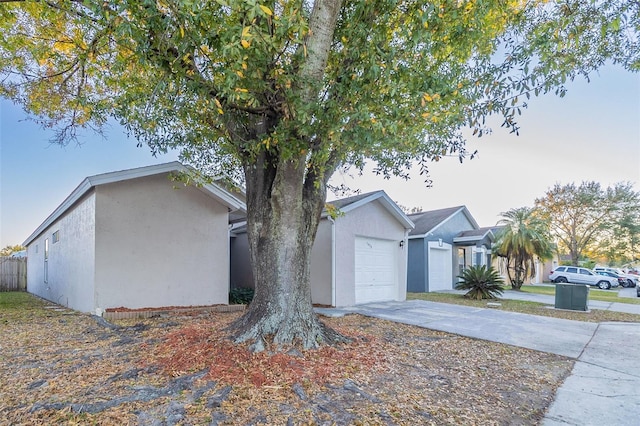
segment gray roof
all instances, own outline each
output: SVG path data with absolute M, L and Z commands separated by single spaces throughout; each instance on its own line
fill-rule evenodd
M 472 230 L 468 230 L 460 232 L 456 237 L 466 238 L 467 237 L 483 237 L 489 232 L 493 232 L 493 227 L 485 227 L 481 228 Z
M 488 236 L 492 242 L 495 238 L 493 231 L 494 227 L 483 227 L 478 229 L 462 231 L 454 237 L 454 242 L 478 242 L 482 240 Z
M 410 233 L 410 235 L 426 235 L 455 214 L 466 209 L 465 205 L 441 209 L 411 214 L 409 216 L 411 221 L 415 223 L 415 228 Z

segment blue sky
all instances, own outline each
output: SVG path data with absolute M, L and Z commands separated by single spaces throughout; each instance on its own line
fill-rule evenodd
M 511 135 L 497 126 L 492 135 L 469 140 L 469 151 L 479 150 L 478 158 L 460 164 L 456 158 L 447 158 L 431 166 L 432 188 L 427 188 L 417 171 L 409 182 L 399 179 L 384 180 L 368 172 L 355 178 L 336 174 L 332 183 L 344 183 L 363 192 L 384 189 L 392 199 L 407 207 L 419 207 L 428 210 L 465 204 L 481 226 L 495 225 L 502 211 L 531 204 L 552 185 L 593 180 L 607 186 L 622 181 L 632 181 L 640 191 L 640 76 L 611 66 L 592 76 L 591 84 L 581 80 L 568 84 L 568 94 L 563 98 L 548 95 L 532 100 L 520 120 L 521 127 L 520 136 Z M 48 144 L 52 134 L 30 121 L 21 109 L 2 99 L 0 103 L 0 247 L 22 243 L 86 176 L 176 160 L 176 152 L 153 158 L 147 147 L 138 148 L 134 139 L 128 138 L 118 126 L 109 128 L 106 139 L 91 133 L 85 133 L 79 145 L 60 146 Z

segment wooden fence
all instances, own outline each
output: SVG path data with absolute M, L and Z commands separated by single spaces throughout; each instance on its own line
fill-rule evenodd
M 26 291 L 27 281 L 27 259 L 25 258 L 0 257 L 0 291 Z

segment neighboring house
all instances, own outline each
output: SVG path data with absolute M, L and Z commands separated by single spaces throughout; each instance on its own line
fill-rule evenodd
M 554 258 L 542 261 L 539 259 L 535 259 L 535 275 L 533 278 L 529 277 L 525 279 L 524 284 L 539 284 L 548 281 L 548 277 L 551 272 L 558 264 L 557 258 L 554 255 Z M 508 277 L 506 266 L 506 259 L 495 254 L 492 257 L 492 265 L 499 273 L 507 286 L 512 285 Z M 499 239 L 499 235 L 503 227 L 504 226 L 496 226 L 491 229 L 496 239 Z
M 103 174 L 86 178 L 34 232 L 23 244 L 27 247 L 28 291 L 53 302 L 84 312 L 101 313 L 106 309 L 119 307 L 134 308 L 228 304 L 229 276 L 229 221 L 245 217 L 246 209 L 242 198 L 215 184 L 187 186 L 172 181 L 171 175 L 189 170 L 178 162 L 164 164 Z
M 415 228 L 409 233 L 409 251 L 407 288 L 409 292 L 427 292 L 453 289 L 458 280 L 458 276 L 466 267 L 476 265 L 491 265 L 491 245 L 494 239 L 494 235 L 491 227 L 481 228 L 464 205 L 448 208 L 412 214 L 408 216 L 415 224 Z
M 331 306 L 346 306 L 377 301 L 406 300 L 407 246 L 407 235 L 414 225 L 397 205 L 382 190 L 334 201 L 328 203 L 339 209 L 339 215 L 334 220 L 324 211 L 311 254 L 311 281 L 312 303 Z M 238 226 L 231 232 L 231 282 L 234 287 L 253 287 L 253 277 L 250 269 L 246 230 L 243 226 Z

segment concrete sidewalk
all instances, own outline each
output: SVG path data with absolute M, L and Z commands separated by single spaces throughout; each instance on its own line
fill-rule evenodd
M 571 425 L 640 425 L 640 367 L 638 361 L 640 353 L 640 323 L 592 323 L 529 315 L 492 309 L 416 300 L 402 302 L 388 302 L 359 305 L 347 308 L 318 308 L 317 312 L 323 315 L 336 316 L 354 313 L 466 336 L 567 356 L 577 360 L 572 373 L 558 391 L 543 423 L 546 426 Z

